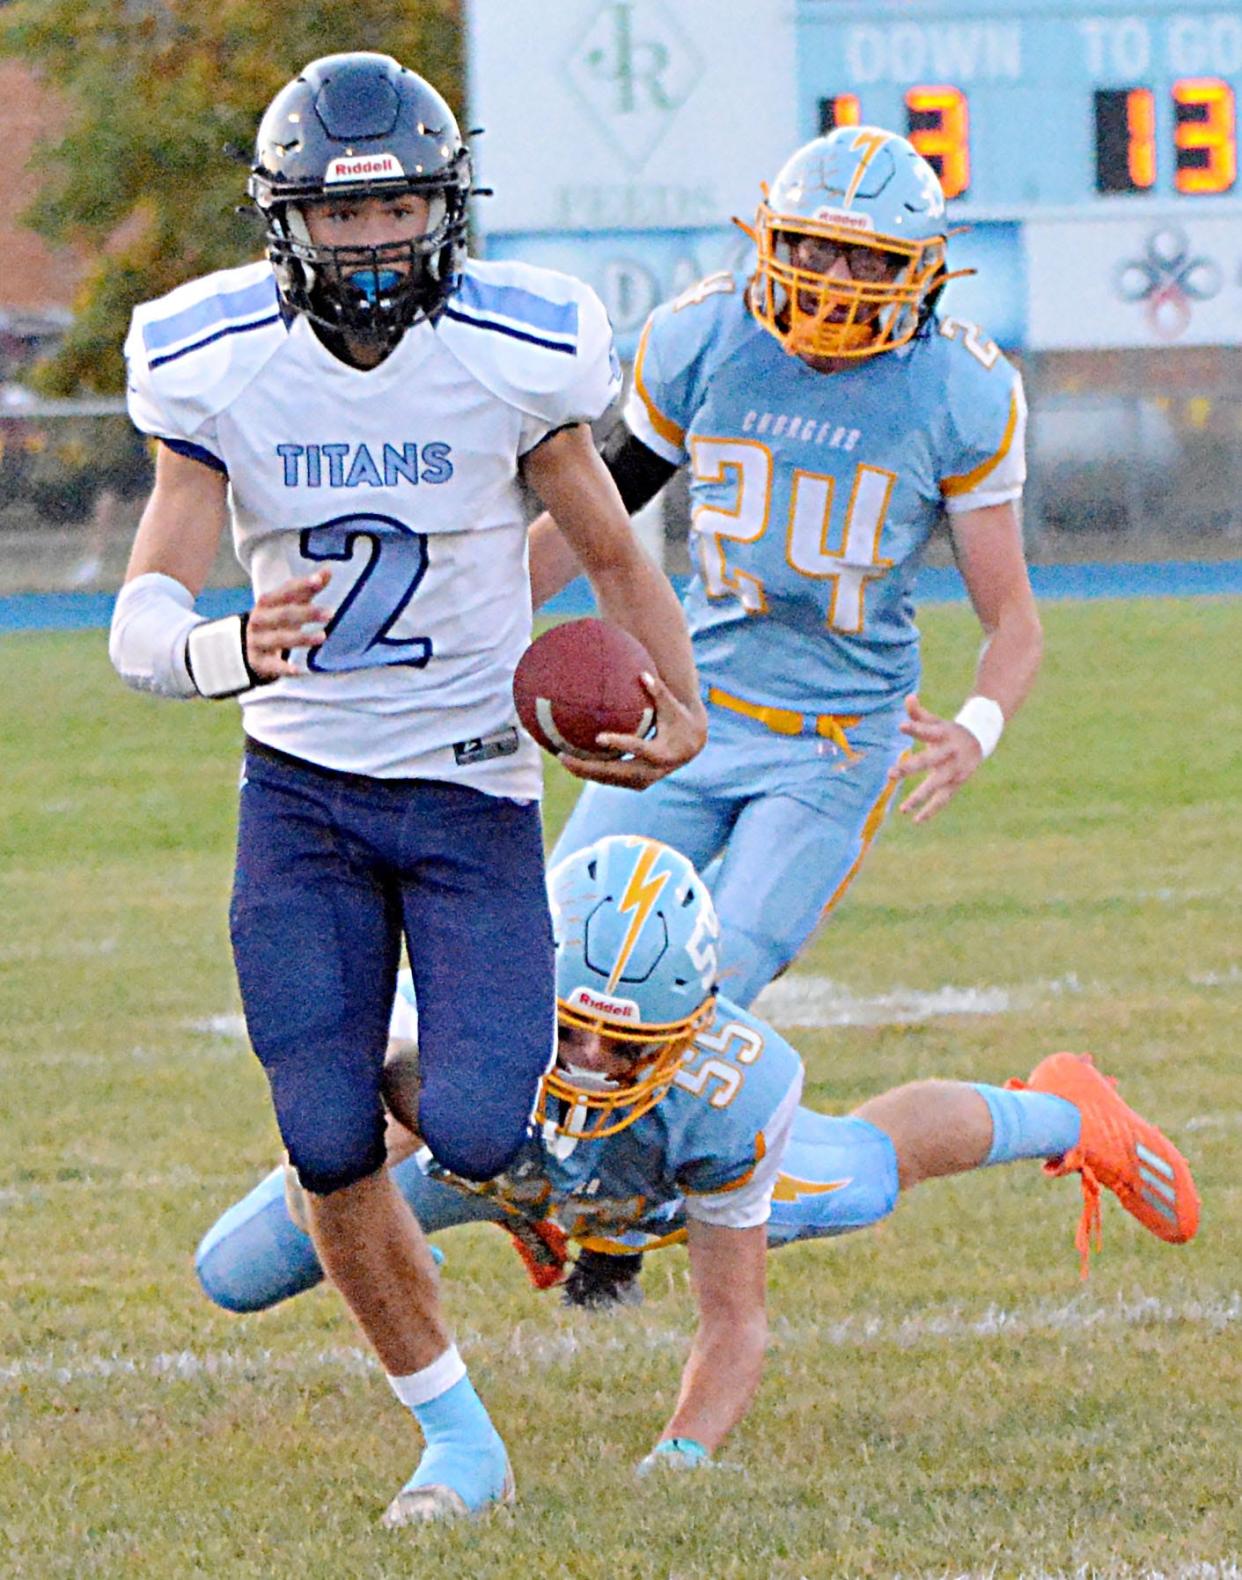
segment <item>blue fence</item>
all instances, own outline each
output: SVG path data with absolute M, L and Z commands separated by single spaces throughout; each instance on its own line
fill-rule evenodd
M 1242 595 L 1242 560 L 1210 562 L 1091 563 L 1032 567 L 1031 574 L 1036 596 L 1042 601 L 1113 599 L 1144 597 L 1217 597 Z M 0 634 L 26 630 L 103 629 L 109 624 L 114 598 L 112 594 L 64 592 L 0 596 Z M 924 568 L 917 583 L 916 600 L 919 604 L 958 602 L 966 597 L 959 575 L 951 568 Z M 554 616 L 574 616 L 592 613 L 594 605 L 587 584 L 581 578 L 552 600 L 541 613 Z M 197 609 L 210 619 L 247 608 L 250 599 L 245 589 L 226 589 L 206 591 L 198 600 Z M 673 578 L 681 592 L 685 578 Z

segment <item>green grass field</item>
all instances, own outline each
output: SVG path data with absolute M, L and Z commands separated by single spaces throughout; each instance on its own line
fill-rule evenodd
M 1057 1047 L 1090 1048 L 1191 1156 L 1205 1201 L 1202 1234 L 1190 1248 L 1164 1247 L 1107 1201 L 1104 1250 L 1083 1287 L 1072 1242 L 1080 1194 L 1027 1164 L 923 1189 L 878 1230 L 773 1258 L 770 1363 L 758 1402 L 713 1473 L 638 1487 L 630 1473 L 671 1407 L 692 1316 L 682 1251 L 649 1259 L 644 1309 L 605 1319 L 565 1313 L 529 1289 L 503 1237 L 484 1227 L 446 1235 L 445 1296 L 475 1379 L 510 1442 L 522 1497 L 517 1509 L 469 1526 L 387 1534 L 377 1516 L 416 1460 L 416 1438 L 332 1294 L 318 1291 L 264 1317 L 227 1317 L 198 1294 L 190 1259 L 201 1231 L 275 1159 L 277 1145 L 260 1069 L 227 1024 L 238 1009 L 226 934 L 238 729 L 235 709 L 150 702 L 124 693 L 95 634 L 0 640 L 3 928 L 0 932 L 0 1573 L 30 1580 L 93 1577 L 445 1576 L 447 1580 L 704 1580 L 916 1575 L 1237 1575 L 1242 1559 L 1242 1434 L 1238 1022 L 1242 991 L 1241 602 L 1053 605 L 1046 612 L 1049 656 L 1037 695 L 978 780 L 930 827 L 893 822 L 839 913 L 798 968 L 864 1008 L 896 993 L 990 990 L 994 1012 L 796 1030 L 814 1105 L 839 1106 L 919 1073 L 1004 1079 Z M 926 612 L 929 703 L 949 707 L 967 688 L 977 631 L 964 609 Z M 571 787 L 551 783 L 550 825 L 563 818 Z

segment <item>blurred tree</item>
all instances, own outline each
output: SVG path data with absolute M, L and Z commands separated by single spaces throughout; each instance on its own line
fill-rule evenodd
M 37 369 L 34 382 L 50 394 L 124 389 L 122 344 L 132 306 L 200 273 L 242 262 L 260 253 L 262 235 L 255 220 L 234 212 L 245 197 L 245 169 L 259 116 L 275 92 L 310 58 L 342 50 L 372 49 L 389 53 L 426 75 L 456 107 L 461 103 L 462 65 L 459 0 L 178 0 L 18 0 L 0 12 L 0 54 L 18 57 L 58 93 L 64 109 L 61 127 L 35 153 L 42 193 L 23 218 L 36 232 L 54 245 L 71 246 L 92 260 L 76 300 L 74 324 L 54 357 Z

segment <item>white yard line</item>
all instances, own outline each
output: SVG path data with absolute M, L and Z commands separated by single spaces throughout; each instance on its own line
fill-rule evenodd
M 1242 1322 L 1242 1290 L 1174 1301 L 1138 1294 L 1102 1302 L 1084 1294 L 1062 1303 L 1042 1302 L 1017 1310 L 991 1305 L 973 1313 L 952 1305 L 898 1318 L 884 1312 L 856 1313 L 836 1321 L 820 1323 L 774 1318 L 771 1328 L 774 1348 L 829 1349 L 909 1348 L 929 1342 L 975 1342 L 1078 1331 L 1187 1326 L 1222 1332 Z M 172 1383 L 234 1375 L 368 1373 L 379 1369 L 372 1355 L 357 1346 L 308 1349 L 297 1345 L 286 1351 L 238 1348 L 128 1354 L 76 1348 L 38 1353 L 0 1366 L 0 1383 L 21 1387 L 40 1379 L 61 1383 L 134 1377 Z M 490 1353 L 493 1363 L 525 1362 L 535 1369 L 610 1352 L 684 1350 L 688 1336 L 685 1327 L 654 1321 L 603 1326 L 591 1318 L 573 1318 L 557 1313 L 549 1321 L 521 1321 L 501 1344 L 477 1331 L 462 1334 L 461 1342 L 482 1358 Z
M 780 1026 L 822 1028 L 841 1026 L 872 1027 L 899 1024 L 917 1024 L 930 1019 L 956 1015 L 999 1015 L 1032 1008 L 1051 998 L 1098 992 L 1075 975 L 1014 985 L 946 985 L 930 990 L 898 986 L 880 994 L 858 994 L 839 981 L 820 975 L 795 972 L 771 982 L 755 1000 L 754 1011 Z M 187 1022 L 188 1029 L 203 1035 L 232 1040 L 246 1040 L 245 1019 L 238 1013 L 222 1013 Z M 1203 987 L 1233 986 L 1242 983 L 1242 967 L 1232 966 L 1225 971 L 1195 974 L 1185 978 L 1193 985 Z M 1150 897 L 1165 897 L 1158 891 Z
M 356 1374 L 378 1371 L 378 1363 L 368 1351 L 352 1347 L 342 1347 L 313 1352 L 297 1349 L 279 1353 L 264 1349 L 255 1350 L 229 1349 L 200 1352 L 185 1350 L 133 1356 L 71 1350 L 60 1356 L 45 1354 L 0 1366 L 0 1383 L 25 1385 L 37 1378 L 65 1384 L 95 1379 L 104 1380 L 135 1377 L 170 1383 L 244 1375 L 339 1373 Z
M 933 1018 L 954 1015 L 995 1015 L 1031 1007 L 1047 999 L 1086 991 L 1076 976 L 1012 987 L 994 986 L 945 986 L 929 991 L 898 987 L 885 993 L 869 996 L 855 994 L 845 985 L 823 976 L 792 974 L 770 984 L 756 999 L 754 1011 L 779 1025 L 814 1027 L 853 1026 L 865 1027 L 917 1023 Z
M 1235 1557 L 1216 1562 L 1193 1561 L 1159 1569 L 1149 1567 L 1085 1565 L 1070 1571 L 1024 1570 L 1013 1572 L 1006 1567 L 996 1567 L 960 1572 L 950 1570 L 924 1571 L 915 1580 L 1242 1580 L 1242 1565 Z
M 247 1032 L 244 1018 L 239 1012 L 215 1015 L 190 1022 L 188 1028 L 201 1034 L 230 1039 L 247 1040 Z
M 1188 979 L 1194 986 L 1214 987 L 1242 985 L 1242 966 L 1233 963 L 1225 970 L 1191 974 Z

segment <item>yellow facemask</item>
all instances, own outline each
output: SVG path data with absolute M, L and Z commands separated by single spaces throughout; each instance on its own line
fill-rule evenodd
M 688 1019 L 665 1026 L 620 1025 L 558 999 L 558 1018 L 561 1024 L 591 1031 L 614 1041 L 648 1046 L 622 1078 L 608 1078 L 557 1064 L 544 1076 L 534 1112 L 540 1126 L 578 1141 L 597 1140 L 616 1134 L 650 1111 L 666 1094 L 698 1033 L 711 1021 L 716 1001 L 712 996 Z
M 750 291 L 750 305 L 756 319 L 792 355 L 829 358 L 866 358 L 906 344 L 918 330 L 928 298 L 951 277 L 946 271 L 944 241 L 939 237 L 919 241 L 879 234 L 834 220 L 819 220 L 773 212 L 765 199 L 759 207 L 754 228 L 742 226 L 758 246 L 758 260 Z M 835 244 L 877 277 L 829 277 L 821 270 L 799 267 L 792 261 L 798 240 L 809 237 Z

